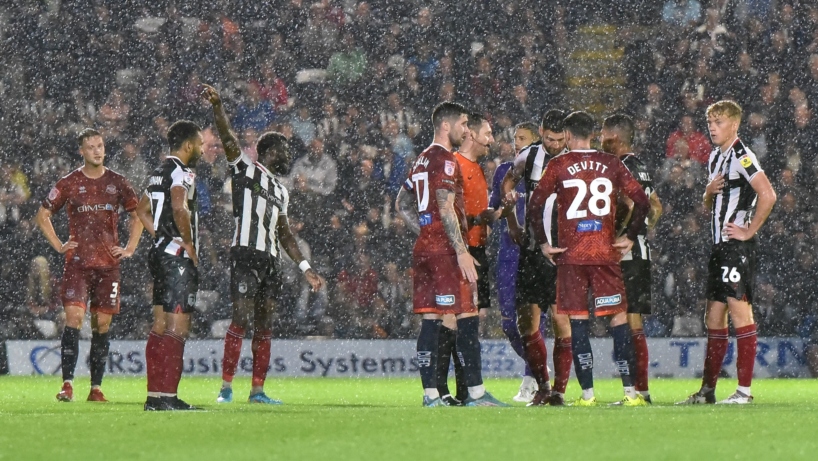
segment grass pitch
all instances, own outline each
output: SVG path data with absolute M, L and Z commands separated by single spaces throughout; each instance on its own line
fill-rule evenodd
M 204 406 L 206 411 L 147 413 L 143 411 L 145 379 L 107 378 L 103 389 L 112 404 L 85 403 L 88 390 L 87 377 L 75 381 L 75 403 L 59 403 L 54 398 L 61 384 L 56 377 L 0 377 L 0 460 L 161 460 L 356 459 L 422 460 L 541 459 L 568 460 L 619 459 L 688 459 L 697 461 L 727 459 L 814 459 L 818 458 L 818 380 L 756 380 L 753 389 L 757 402 L 748 406 L 711 406 L 675 407 L 671 404 L 697 389 L 698 380 L 652 380 L 653 406 L 644 408 L 523 408 L 445 408 L 425 409 L 420 406 L 421 394 L 417 380 L 356 379 L 277 379 L 267 381 L 267 393 L 286 402 L 282 407 L 270 407 L 245 404 L 250 379 L 236 379 L 233 404 L 215 404 L 220 379 L 183 378 L 179 394 L 190 403 Z M 509 403 L 519 384 L 519 380 L 489 380 L 486 387 L 496 396 Z M 609 403 L 621 397 L 621 388 L 616 380 L 597 380 L 596 387 L 598 400 Z M 717 397 L 724 398 L 735 388 L 735 380 L 721 380 Z M 567 393 L 572 399 L 580 392 L 573 381 Z

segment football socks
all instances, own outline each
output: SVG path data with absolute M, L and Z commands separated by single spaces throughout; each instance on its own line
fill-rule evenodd
M 737 359 L 736 364 L 737 370 L 738 386 L 741 388 L 746 388 L 746 392 L 742 391 L 745 395 L 750 396 L 749 389 L 751 385 L 756 354 L 757 344 L 757 329 L 755 323 L 744 327 L 736 328 L 737 348 Z
M 509 340 L 511 346 L 515 353 L 526 362 L 524 376 L 531 376 L 531 371 L 526 360 L 521 336 L 518 329 L 516 318 L 502 318 L 502 330 Z
M 526 335 L 522 335 L 523 343 L 527 362 L 537 383 L 540 390 L 547 390 L 550 386 L 550 379 L 548 374 L 547 361 L 547 351 L 544 340 L 540 331 L 536 331 L 532 334 Z
M 97 386 L 101 386 L 106 364 L 106 360 L 108 356 L 110 345 L 107 332 L 103 333 L 93 332 L 92 336 L 90 354 L 90 365 L 91 383 L 92 387 Z
M 586 319 L 582 320 L 578 319 L 570 319 L 572 335 L 572 347 L 575 371 L 577 378 L 582 389 L 585 390 L 591 389 L 591 395 L 593 395 L 593 372 L 594 360 L 589 335 L 589 321 Z
M 222 378 L 224 383 L 231 383 L 235 375 L 240 357 L 242 342 L 245 334 L 245 329 L 231 323 L 225 335 L 224 344 L 224 353 L 222 363 Z
M 438 319 L 422 319 L 421 326 L 417 342 L 417 359 L 421 380 L 424 390 L 428 392 L 433 389 L 438 396 L 436 381 L 436 369 L 438 356 L 439 332 L 442 325 L 442 320 Z
M 450 394 L 448 386 L 448 374 L 450 361 L 450 357 L 454 358 L 455 366 L 457 366 L 457 358 L 455 348 L 457 331 L 441 325 L 439 332 L 438 359 L 436 367 L 436 378 L 437 388 L 440 395 L 446 395 Z
M 61 364 L 63 381 L 73 381 L 75 369 L 77 363 L 79 342 L 79 329 L 72 328 L 65 326 L 61 339 Z
M 648 385 L 649 365 L 649 355 L 646 337 L 643 329 L 634 329 L 631 334 L 634 348 L 635 368 L 632 372 L 634 379 L 635 389 L 644 395 L 649 389 Z
M 164 363 L 165 357 L 163 336 L 151 331 L 147 340 L 146 349 L 147 389 L 149 397 L 154 397 L 159 398 L 164 386 Z
M 631 374 L 631 369 L 634 355 L 630 327 L 626 323 L 611 328 L 611 333 L 613 338 L 614 348 L 614 358 L 617 369 L 622 381 L 623 387 L 628 388 L 633 388 L 633 378 Z
M 702 388 L 715 389 L 727 350 L 728 344 L 728 328 L 722 329 L 712 329 L 708 330 L 708 336 L 702 383 Z
M 185 339 L 178 335 L 167 330 L 163 337 L 165 351 L 164 372 L 165 378 L 162 391 L 164 396 L 175 396 L 178 390 L 178 386 L 183 370 L 183 359 L 185 344 Z
M 482 385 L 482 369 L 481 352 L 479 340 L 479 316 L 473 316 L 459 319 L 457 321 L 458 330 L 456 347 L 459 355 L 462 359 L 464 370 L 464 384 L 470 388 Z M 471 396 L 471 389 L 469 393 Z
M 262 388 L 266 379 L 271 353 L 271 342 L 272 332 L 269 330 L 258 330 L 254 332 L 252 343 L 253 362 L 252 385 L 254 392 Z
M 564 394 L 569 380 L 573 357 L 572 352 L 572 340 L 570 336 L 565 338 L 555 338 L 553 354 L 554 356 L 554 373 L 555 377 L 554 382 L 553 391 Z

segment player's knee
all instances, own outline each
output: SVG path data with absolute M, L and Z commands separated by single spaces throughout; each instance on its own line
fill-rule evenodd
M 566 315 L 553 315 L 553 324 L 555 332 L 555 336 L 559 338 L 571 337 L 571 331 L 570 318 Z

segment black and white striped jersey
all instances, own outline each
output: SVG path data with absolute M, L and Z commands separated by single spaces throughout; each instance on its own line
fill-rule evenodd
M 523 179 L 525 188 L 526 200 L 526 214 L 528 211 L 528 202 L 533 192 L 536 188 L 542 176 L 549 161 L 554 157 L 547 152 L 541 142 L 537 142 L 532 144 L 519 153 L 514 162 L 517 167 L 524 162 L 524 168 Z M 542 218 L 544 223 L 549 242 L 553 246 L 557 246 L 557 230 L 555 225 L 556 221 L 556 194 L 553 195 L 547 199 Z M 534 243 L 532 238 L 530 249 L 534 249 Z M 568 151 L 564 149 L 559 155 Z
M 191 235 L 197 254 L 199 249 L 198 232 L 198 216 L 196 204 L 197 196 L 195 184 L 195 173 L 178 158 L 173 156 L 169 156 L 150 175 L 145 193 L 150 200 L 152 215 L 154 219 L 155 236 L 154 245 L 156 249 L 178 256 L 191 257 L 179 245 L 174 239 L 181 239 L 181 235 L 174 219 L 171 198 L 171 189 L 175 187 L 182 187 L 186 190 L 188 206 L 191 214 Z
M 757 194 L 750 183 L 754 176 L 763 171 L 760 166 L 754 153 L 742 143 L 741 139 L 736 139 L 732 146 L 724 153 L 718 147 L 711 153 L 708 164 L 709 182 L 720 173 L 725 177 L 725 185 L 721 192 L 714 197 L 711 212 L 711 227 L 714 245 L 728 241 L 725 224 L 734 223 L 739 226 L 746 226 L 751 221 L 757 199 Z
M 243 250 L 265 252 L 277 257 L 279 253 L 279 244 L 277 232 L 277 224 L 280 216 L 286 216 L 289 199 L 288 191 L 271 172 L 258 162 L 254 162 L 243 152 L 240 157 L 229 164 L 231 169 L 231 183 L 234 221 L 236 226 L 232 246 L 236 250 Z
M 654 185 L 651 176 L 642 160 L 632 153 L 627 153 L 621 159 L 622 161 L 637 181 L 642 187 L 648 197 L 655 191 Z M 648 231 L 647 224 L 647 216 L 646 218 L 646 224 L 642 231 L 638 236 L 632 248 L 622 259 L 623 261 L 636 260 L 645 260 L 650 261 L 650 246 L 647 240 L 647 235 Z M 623 223 L 624 229 L 627 229 L 629 223 Z

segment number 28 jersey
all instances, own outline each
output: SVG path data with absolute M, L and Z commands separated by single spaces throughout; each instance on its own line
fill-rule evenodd
M 455 196 L 454 208 L 464 243 L 467 235 L 466 218 L 463 191 L 463 180 L 461 171 L 454 154 L 439 144 L 433 144 L 422 152 L 413 165 L 403 187 L 408 191 L 414 193 L 417 200 L 420 234 L 414 247 L 414 254 L 454 254 L 455 252 L 445 231 L 436 198 L 436 190 L 446 190 L 454 192 Z
M 179 245 L 174 239 L 181 239 L 181 234 L 173 217 L 171 194 L 171 189 L 175 187 L 181 187 L 185 189 L 187 202 L 190 213 L 190 232 L 196 252 L 198 252 L 199 245 L 198 238 L 198 215 L 196 205 L 195 173 L 177 157 L 169 156 L 151 173 L 145 193 L 150 200 L 154 220 L 155 236 L 154 247 L 158 250 L 177 256 L 190 257 Z
M 556 205 L 558 246 L 567 249 L 564 253 L 556 255 L 554 259 L 557 264 L 586 265 L 618 265 L 621 258 L 620 251 L 613 247 L 616 237 L 615 223 L 617 196 L 621 190 L 638 206 L 649 207 L 649 202 L 641 186 L 622 162 L 615 156 L 594 150 L 569 151 L 552 159 L 548 164 L 543 176 L 531 197 L 529 205 L 530 211 L 529 216 L 538 244 L 546 243 L 553 225 L 552 214 L 547 211 Z

